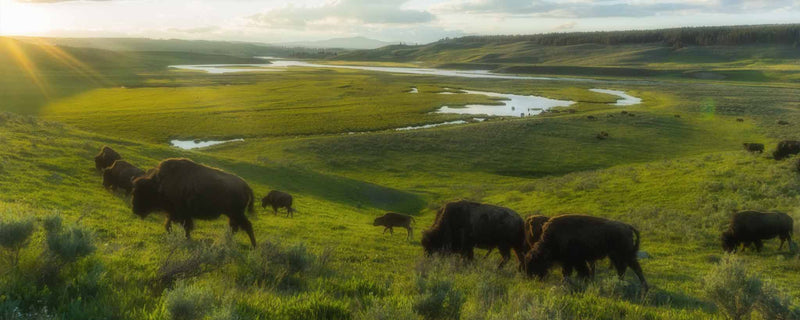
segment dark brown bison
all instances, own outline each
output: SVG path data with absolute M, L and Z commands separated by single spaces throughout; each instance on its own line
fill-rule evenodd
M 781 241 L 778 251 L 782 249 L 784 242 L 788 241 L 790 251 L 791 249 L 791 236 L 793 232 L 793 219 L 785 213 L 776 212 L 741 211 L 735 214 L 732 218 L 728 230 L 722 233 L 721 239 L 723 249 L 728 252 L 736 252 L 740 244 L 743 244 L 743 249 L 754 243 L 756 250 L 760 252 L 763 246 L 762 240 L 773 239 L 771 238 L 779 237 Z
M 736 121 L 739 122 L 744 122 L 744 119 L 742 118 L 737 118 Z
M 261 200 L 261 204 L 262 208 L 266 208 L 268 205 L 272 207 L 274 211 L 274 214 L 278 215 L 277 214 L 279 208 L 287 208 L 287 216 L 293 216 L 294 211 L 295 211 L 292 207 L 293 202 L 293 198 L 290 194 L 280 191 L 276 190 L 272 190 Z
M 789 123 L 788 121 L 782 120 L 778 120 L 776 123 L 779 125 L 788 125 Z
M 607 132 L 603 131 L 602 131 L 596 135 L 596 138 L 600 140 L 603 140 L 609 137 L 609 134 Z
M 780 160 L 795 154 L 800 153 L 800 141 L 786 140 L 779 142 L 776 149 L 773 153 L 773 158 L 776 160 Z
M 119 153 L 118 153 L 111 148 L 107 146 L 103 146 L 100 152 L 96 155 L 94 159 L 97 171 L 100 171 L 111 166 L 114 162 L 114 161 L 122 159 Z
M 681 115 L 677 114 L 675 114 L 674 117 L 677 118 L 681 118 Z
M 750 152 L 756 153 L 754 152 L 762 153 L 764 149 L 764 145 L 760 143 L 743 143 L 744 149 Z
M 235 175 L 185 159 L 166 159 L 147 174 L 134 180 L 132 202 L 133 212 L 143 218 L 153 211 L 164 211 L 167 215 L 165 229 L 170 232 L 172 222 L 180 223 L 184 229 L 187 240 L 194 226 L 193 219 L 210 220 L 218 218 L 222 214 L 228 216 L 230 226 L 235 233 L 240 227 L 249 235 L 251 243 L 255 248 L 256 242 L 251 224 L 245 215 L 246 211 L 254 212 L 253 206 L 254 198 L 252 190 L 244 180 Z
M 133 188 L 133 180 L 145 174 L 143 170 L 138 168 L 124 160 L 116 160 L 111 166 L 103 170 L 103 186 L 107 189 L 114 191 L 117 189 L 121 189 L 125 190 L 126 194 L 130 194 Z
M 412 238 L 412 230 L 411 223 L 414 222 L 414 218 L 410 216 L 402 214 L 390 212 L 374 219 L 373 226 L 385 226 L 383 233 L 385 234 L 386 230 L 390 231 L 390 234 L 393 234 L 393 227 L 401 227 L 407 229 L 407 238 L 410 239 Z
M 564 277 L 570 276 L 574 268 L 580 277 L 589 277 L 592 273 L 591 267 L 595 261 L 608 257 L 621 278 L 629 266 L 635 272 L 646 291 L 648 287 L 637 259 L 637 252 L 639 248 L 640 240 L 639 232 L 633 227 L 627 224 L 598 217 L 568 214 L 553 217 L 543 226 L 541 238 L 525 256 L 525 271 L 530 276 L 537 275 L 541 280 L 546 276 L 551 266 L 555 263 L 560 263 Z
M 503 257 L 498 268 L 502 268 L 510 257 L 510 249 L 514 250 L 521 265 L 524 252 L 524 222 L 518 214 L 510 209 L 501 207 L 461 200 L 444 205 L 437 213 L 436 219 L 432 227 L 423 232 L 421 243 L 426 253 L 460 254 L 467 259 L 473 259 L 475 247 L 487 249 L 497 247 Z
M 590 115 L 586 117 L 588 118 L 586 119 L 591 120 L 596 120 L 596 117 L 591 115 Z

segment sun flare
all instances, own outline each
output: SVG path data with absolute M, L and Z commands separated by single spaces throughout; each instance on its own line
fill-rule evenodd
M 30 4 L 18 3 L 12 1 L 0 0 L 0 35 L 40 35 L 50 30 L 50 17 L 42 8 L 34 6 Z

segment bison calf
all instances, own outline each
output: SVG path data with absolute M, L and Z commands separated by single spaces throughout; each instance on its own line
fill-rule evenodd
M 114 162 L 114 161 L 122 159 L 119 153 L 118 153 L 111 148 L 107 146 L 103 146 L 101 150 L 94 158 L 95 163 L 96 167 L 96 170 L 101 171 L 106 168 L 110 167 Z
M 764 145 L 760 143 L 743 143 L 744 149 L 750 152 L 756 153 L 762 153 L 764 149 Z
M 736 213 L 732 218 L 728 230 L 722 233 L 721 239 L 723 249 L 728 252 L 736 252 L 740 244 L 744 245 L 744 249 L 754 243 L 757 251 L 760 252 L 763 246 L 762 240 L 773 239 L 771 238 L 780 237 L 781 242 L 778 250 L 782 249 L 784 242 L 788 241 L 790 251 L 791 249 L 791 236 L 793 232 L 793 219 L 785 213 L 777 212 L 744 211 Z
M 470 260 L 474 258 L 474 248 L 498 248 L 503 258 L 498 267 L 502 268 L 510 257 L 510 251 L 514 249 L 521 266 L 524 252 L 524 223 L 521 217 L 511 209 L 461 200 L 444 205 L 437 213 L 436 219 L 432 227 L 423 232 L 421 243 L 426 253 L 459 254 Z
M 103 186 L 107 189 L 114 191 L 117 189 L 121 189 L 125 190 L 126 194 L 130 194 L 133 188 L 133 180 L 141 176 L 145 173 L 142 169 L 136 167 L 124 160 L 116 160 L 110 167 L 103 170 Z
M 235 175 L 185 159 L 166 159 L 146 175 L 135 179 L 133 183 L 132 208 L 134 213 L 143 218 L 155 211 L 165 211 L 167 216 L 165 225 L 167 232 L 171 232 L 171 222 L 177 222 L 183 225 L 187 239 L 190 238 L 190 233 L 194 227 L 193 219 L 212 220 L 224 214 L 228 216 L 231 229 L 234 233 L 241 227 L 249 236 L 252 246 L 257 246 L 251 223 L 245 215 L 246 211 L 253 212 L 254 197 L 252 190 L 244 180 Z
M 276 190 L 272 190 L 262 199 L 261 204 L 262 208 L 266 208 L 268 205 L 272 207 L 276 216 L 279 208 L 287 208 L 287 216 L 293 217 L 294 209 L 292 208 L 293 198 L 290 194 L 280 191 Z
M 558 262 L 562 267 L 563 277 L 568 277 L 575 268 L 580 277 L 589 277 L 592 273 L 591 266 L 598 260 L 608 256 L 621 279 L 628 267 L 632 268 L 646 291 L 648 287 L 637 259 L 637 252 L 639 248 L 640 240 L 639 232 L 633 227 L 627 224 L 602 218 L 583 215 L 570 215 L 553 216 L 542 228 L 542 233 L 540 239 L 527 254 L 525 258 L 525 271 L 530 276 L 536 275 L 543 280 L 552 265 Z
M 383 230 L 384 235 L 387 230 L 393 235 L 393 227 L 401 227 L 407 229 L 407 237 L 409 240 L 412 239 L 412 230 L 411 223 L 414 222 L 414 218 L 410 216 L 402 214 L 389 212 L 381 216 L 374 219 L 373 226 L 384 226 L 384 232 Z

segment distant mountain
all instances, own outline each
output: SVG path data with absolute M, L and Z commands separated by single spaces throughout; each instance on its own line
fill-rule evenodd
M 272 45 L 291 47 L 320 48 L 330 48 L 353 49 L 374 49 L 398 43 L 388 42 L 362 37 L 349 37 L 347 38 L 335 38 L 317 41 L 304 41 L 280 43 L 273 43 Z

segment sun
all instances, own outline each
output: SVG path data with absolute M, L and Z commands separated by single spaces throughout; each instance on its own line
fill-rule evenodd
M 50 30 L 50 15 L 43 9 L 31 4 L 16 2 L 12 0 L 0 0 L 0 35 L 40 35 L 45 33 Z

